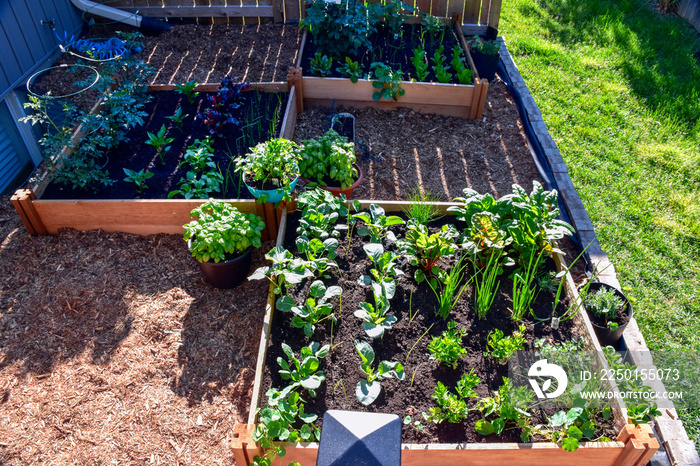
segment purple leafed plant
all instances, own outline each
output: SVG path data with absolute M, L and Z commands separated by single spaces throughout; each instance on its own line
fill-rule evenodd
M 233 116 L 233 112 L 245 103 L 245 97 L 242 92 L 250 87 L 250 83 L 234 83 L 230 75 L 228 75 L 222 79 L 217 95 L 207 97 L 212 107 L 207 108 L 204 112 L 198 114 L 198 116 L 209 129 L 210 135 L 220 135 L 227 124 L 237 125 L 241 122 Z

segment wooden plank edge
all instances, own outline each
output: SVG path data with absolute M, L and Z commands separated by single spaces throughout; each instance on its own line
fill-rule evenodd
M 415 104 L 390 101 L 381 102 L 334 99 L 306 99 L 304 104 L 310 107 L 330 107 L 333 102 L 335 105 L 359 109 L 370 107 L 386 111 L 394 111 L 403 108 L 426 114 L 432 113 L 443 116 L 459 117 L 470 120 L 471 106 L 455 106 L 445 105 Z
M 266 304 L 266 310 L 261 333 L 259 348 L 256 365 L 253 391 L 247 424 L 252 425 L 256 424 L 257 415 L 257 411 L 260 405 L 262 386 L 268 346 L 270 341 L 272 320 L 274 315 L 275 305 L 276 300 L 274 291 L 275 287 L 271 282 L 269 287 L 268 296 Z M 276 246 L 282 246 L 284 241 L 285 232 L 287 223 L 287 211 L 285 207 L 283 210 L 276 242 Z
M 26 229 L 31 236 L 34 236 L 38 234 L 36 229 L 24 207 L 25 203 L 29 202 L 30 204 L 34 194 L 30 189 L 17 189 L 11 197 L 11 202 L 15 208 Z
M 280 129 L 280 137 L 285 139 L 292 140 L 293 138 L 298 115 L 296 111 L 296 87 L 292 86 L 289 92 L 287 107 L 283 119 L 282 125 Z

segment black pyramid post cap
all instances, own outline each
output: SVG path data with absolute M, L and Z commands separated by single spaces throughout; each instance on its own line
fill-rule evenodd
M 324 414 L 317 461 L 316 466 L 400 466 L 401 460 L 401 421 L 397 415 L 391 414 L 358 412 L 337 410 L 329 410 Z

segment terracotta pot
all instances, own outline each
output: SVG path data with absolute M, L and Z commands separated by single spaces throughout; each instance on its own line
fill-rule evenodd
M 351 198 L 352 193 L 355 188 L 362 182 L 364 176 L 361 167 L 356 163 L 352 165 L 354 166 L 358 172 L 358 177 L 356 181 L 351 185 L 344 190 L 339 187 L 333 186 L 323 186 L 319 185 L 318 187 L 322 189 L 326 190 L 330 192 L 336 197 L 340 197 L 340 194 L 344 194 L 348 199 Z M 302 179 L 307 184 L 313 182 L 310 180 L 302 177 Z
M 588 290 L 588 294 L 594 293 L 602 289 L 606 290 L 610 289 L 614 290 L 615 294 L 623 300 L 622 318 L 616 330 L 612 330 L 605 326 L 602 320 L 599 321 L 593 313 L 589 312 L 589 318 L 593 327 L 600 344 L 602 347 L 609 346 L 617 347 L 624 331 L 633 315 L 633 310 L 629 301 L 622 292 L 607 284 L 599 282 L 592 282 Z
M 237 287 L 245 281 L 251 266 L 253 248 L 249 247 L 246 251 L 234 258 L 216 263 L 214 262 L 199 262 L 200 269 L 206 280 L 209 284 L 216 288 L 228 289 Z

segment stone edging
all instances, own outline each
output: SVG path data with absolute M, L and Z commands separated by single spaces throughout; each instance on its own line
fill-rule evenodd
M 539 110 L 507 48 L 504 37 L 498 37 L 501 42 L 500 57 L 515 88 L 521 95 L 524 110 L 553 174 L 560 197 L 563 201 L 572 223 L 583 245 L 591 244 L 586 254 L 593 270 L 604 270 L 599 276 L 599 280 L 620 289 L 615 270 L 607 255 L 601 248 L 589 216 L 569 176 L 568 169 L 555 143 L 550 134 Z M 661 418 L 656 419 L 654 423 L 655 430 L 668 457 L 664 457 L 661 451 L 652 460 L 651 464 L 668 464 L 679 465 L 700 465 L 700 458 L 682 423 L 679 419 L 675 409 L 665 409 Z M 624 343 L 629 351 L 633 364 L 641 368 L 654 366 L 648 348 L 635 320 L 633 317 L 623 335 Z M 663 385 L 653 387 L 658 391 L 663 391 Z

